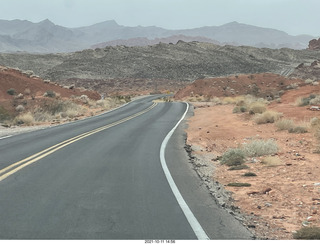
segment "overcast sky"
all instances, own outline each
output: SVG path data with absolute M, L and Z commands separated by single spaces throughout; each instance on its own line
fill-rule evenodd
M 107 20 L 115 20 L 119 25 L 134 26 L 156 26 L 171 29 L 182 29 L 206 26 L 217 26 L 234 21 L 242 23 L 282 30 L 292 35 L 305 34 L 316 36 L 320 36 L 320 0 L 0 0 L 0 19 L 10 20 L 17 19 L 28 20 L 34 22 L 38 22 L 45 19 L 49 19 L 56 24 L 68 27 L 77 27 L 90 25 Z

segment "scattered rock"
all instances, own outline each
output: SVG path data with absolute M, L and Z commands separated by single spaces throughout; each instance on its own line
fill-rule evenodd
M 271 188 L 267 188 L 263 190 L 262 193 L 262 194 L 266 194 L 269 193 L 272 189 Z
M 267 207 L 271 207 L 273 205 L 270 203 L 266 202 L 265 205 Z

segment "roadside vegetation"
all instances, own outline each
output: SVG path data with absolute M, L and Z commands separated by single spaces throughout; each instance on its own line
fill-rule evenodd
M 303 240 L 320 240 L 320 227 L 317 227 L 313 226 L 311 227 L 304 227 L 299 230 L 295 233 L 294 232 L 293 237 L 294 239 Z
M 53 91 L 49 90 L 44 93 L 42 97 L 35 98 L 30 96 L 31 91 L 26 89 L 24 94 L 14 96 L 15 92 L 13 88 L 6 91 L 13 96 L 12 103 L 14 107 L 14 111 L 9 111 L 0 105 L 0 121 L 3 126 L 9 127 L 13 125 L 24 125 L 28 126 L 46 123 L 61 123 L 78 119 L 83 116 L 91 116 L 101 112 L 109 110 L 130 101 L 130 96 L 120 96 L 108 97 L 102 100 L 93 100 L 84 95 L 78 96 L 74 96 L 69 99 L 61 98 L 60 94 L 56 93 Z

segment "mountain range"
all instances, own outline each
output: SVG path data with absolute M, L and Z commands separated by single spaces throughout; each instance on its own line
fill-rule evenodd
M 230 44 L 235 46 L 239 46 L 243 45 L 256 47 L 279 48 L 304 49 L 308 47 L 308 42 L 316 37 L 304 35 L 293 36 L 278 30 L 267 28 L 263 28 L 245 24 L 234 22 L 219 26 L 211 26 L 191 29 L 177 30 L 170 30 L 154 26 L 144 27 L 140 26 L 134 27 L 123 26 L 118 24 L 114 19 L 89 26 L 76 28 L 69 28 L 57 25 L 47 19 L 38 23 L 34 23 L 26 20 L 0 20 L 0 52 L 6 53 L 15 52 L 48 53 L 70 52 L 79 51 L 84 49 L 101 48 L 108 46 L 122 45 L 131 46 L 140 46 L 153 45 L 161 42 L 168 43 L 176 43 L 178 39 L 184 41 L 196 41 L 207 42 L 221 45 Z

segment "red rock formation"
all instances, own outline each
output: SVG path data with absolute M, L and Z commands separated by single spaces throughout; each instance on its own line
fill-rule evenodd
M 314 39 L 309 42 L 309 50 L 320 50 L 320 37 L 318 40 Z

